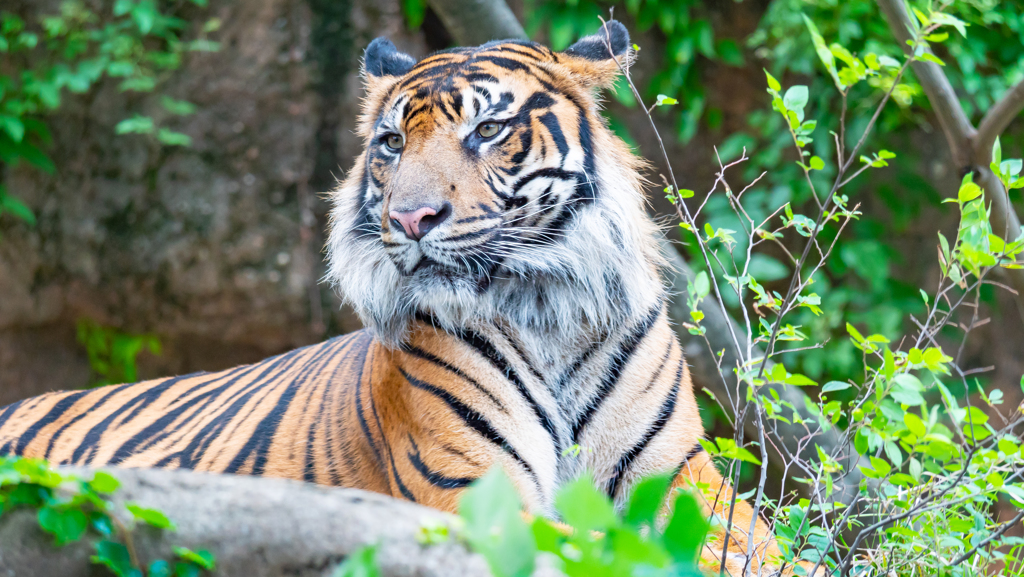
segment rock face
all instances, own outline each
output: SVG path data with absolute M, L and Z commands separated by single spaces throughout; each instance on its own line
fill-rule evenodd
M 147 527 L 137 528 L 132 535 L 141 562 L 147 564 L 156 558 L 173 559 L 172 546 L 209 549 L 216 557 L 217 575 L 247 577 L 329 577 L 344 558 L 362 546 L 380 544 L 378 558 L 383 575 L 390 577 L 440 577 L 490 574 L 482 557 L 472 554 L 456 541 L 427 546 L 417 542 L 415 535 L 425 520 L 443 524 L 452 520 L 449 514 L 361 490 L 330 488 L 293 481 L 178 471 L 106 469 L 122 482 L 112 499 L 117 510 L 126 514 L 124 503 L 133 502 L 162 511 L 178 526 L 175 531 L 160 531 Z M 0 521 L 0 574 L 22 577 L 86 577 L 96 574 L 88 559 L 94 552 L 91 542 L 85 540 L 55 549 L 51 537 L 40 530 L 34 511 L 22 510 L 5 514 Z M 75 470 L 87 479 L 89 471 Z
M 359 327 L 328 287 L 317 284 L 324 272 L 321 251 L 327 204 L 322 197 L 346 171 L 362 145 L 353 133 L 361 88 L 357 70 L 363 47 L 376 35 L 386 34 L 411 53 L 427 53 L 423 38 L 406 33 L 399 0 L 212 0 L 208 9 L 187 8 L 193 36 L 208 18 L 219 18 L 223 26 L 210 37 L 222 43 L 219 53 L 191 53 L 180 70 L 154 94 L 120 93 L 113 81 L 84 96 L 66 94 L 60 113 L 48 120 L 55 139 L 48 152 L 58 168 L 53 176 L 23 166 L 0 173 L 9 191 L 27 203 L 40 219 L 32 229 L 10 217 L 0 218 L 0 405 L 44 391 L 84 386 L 90 377 L 84 348 L 75 341 L 75 321 L 83 316 L 127 332 L 157 334 L 165 345 L 162 357 L 140 356 L 141 378 L 230 367 Z M 149 136 L 115 136 L 115 123 L 140 112 L 192 137 L 190 148 L 162 146 Z M 57 8 L 58 1 L 15 0 L 4 7 L 30 21 Z M 168 117 L 159 104 L 160 93 L 196 103 L 199 111 L 187 117 Z

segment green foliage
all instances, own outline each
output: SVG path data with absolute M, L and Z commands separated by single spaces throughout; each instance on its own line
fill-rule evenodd
M 83 94 L 105 79 L 116 79 L 120 91 L 151 92 L 179 68 L 186 53 L 216 51 L 220 46 L 204 37 L 220 25 L 216 19 L 207 22 L 199 39 L 186 40 L 182 37 L 188 23 L 166 10 L 174 4 L 155 0 L 116 0 L 106 13 L 95 12 L 92 6 L 78 0 L 62 1 L 58 13 L 43 15 L 34 22 L 26 22 L 10 12 L 0 12 L 0 170 L 23 162 L 51 174 L 57 168 L 44 151 L 52 137 L 44 119 L 60 108 L 65 93 Z M 149 134 L 166 146 L 188 146 L 190 138 L 165 126 L 158 126 L 158 119 L 137 114 L 117 124 L 117 134 Z M 31 225 L 36 219 L 28 208 L 0 184 L 0 217 L 9 214 Z M 189 114 L 195 110 L 193 104 L 164 97 L 162 101 L 167 116 Z M 207 0 L 190 0 L 193 5 L 205 7 Z
M 357 550 L 347 557 L 345 561 L 340 565 L 333 575 L 333 577 L 381 577 L 381 573 L 376 558 L 378 546 L 366 546 Z
M 801 446 L 812 447 L 816 436 L 829 431 L 852 445 L 861 458 L 849 462 L 842 453 L 845 442 L 816 447 L 817 460 L 784 454 L 793 481 L 806 485 L 810 500 L 785 490 L 777 501 L 764 492 L 768 452 L 764 437 L 753 443 L 741 435 L 701 442 L 705 450 L 738 479 L 744 466 L 759 468 L 761 484 L 738 498 L 751 499 L 756 510 L 774 525 L 787 566 L 803 561 L 830 574 L 961 575 L 985 574 L 1001 563 L 1019 568 L 1024 539 L 1005 536 L 1024 519 L 1024 463 L 1016 434 L 1024 423 L 1024 406 L 1000 413 L 1003 391 L 986 389 L 955 359 L 977 321 L 983 285 L 995 269 L 1024 267 L 1024 228 L 1005 239 L 993 232 L 983 189 L 966 176 L 950 203 L 958 208 L 959 225 L 952 241 L 939 233 L 938 256 L 941 276 L 934 292 L 916 291 L 912 304 L 893 307 L 885 314 L 901 322 L 903 311 L 916 311 L 916 331 L 897 340 L 900 322 L 886 324 L 882 331 L 859 315 L 853 298 L 830 285 L 844 278 L 831 264 L 838 260 L 869 283 L 866 312 L 894 298 L 872 293 L 892 289 L 883 239 L 869 234 L 844 242 L 843 232 L 862 223 L 863 214 L 845 191 L 873 171 L 888 175 L 897 156 L 876 144 L 875 127 L 886 127 L 886 104 L 892 99 L 902 111 L 916 91 L 906 76 L 911 61 L 932 59 L 924 47 L 949 40 L 945 27 L 965 36 L 967 23 L 938 4 L 915 12 L 918 21 L 908 56 L 870 51 L 853 52 L 840 43 L 827 43 L 815 20 L 798 15 L 799 30 L 808 38 L 808 53 L 824 73 L 814 83 L 785 86 L 772 71 L 765 71 L 772 112 L 757 119 L 771 128 L 769 148 L 795 150 L 797 163 L 784 162 L 782 153 L 745 155 L 750 139 L 722 164 L 709 196 L 698 206 L 690 206 L 675 181 L 668 184 L 683 236 L 701 269 L 687 288 L 693 333 L 703 335 L 699 305 L 708 297 L 734 308 L 746 332 L 732 337 L 739 360 L 736 367 L 721 367 L 728 391 L 734 390 L 728 372 L 747 385 L 745 398 L 715 399 L 733 411 L 736 422 L 753 412 L 764 436 L 807 430 Z M 757 254 L 782 256 L 784 274 L 793 271 L 787 290 L 780 293 L 751 271 Z M 1010 191 L 1020 185 L 1021 162 L 1004 159 L 1000 143 L 995 144 L 991 168 Z M 781 386 L 817 387 L 814 376 L 832 376 L 819 390 L 817 401 L 798 407 L 778 393 Z M 792 372 L 781 362 L 806 369 L 815 350 L 824 356 L 847 356 L 842 366 L 820 366 L 812 376 Z M 727 183 L 726 171 L 748 161 L 757 167 L 749 185 L 738 192 Z M 759 182 L 767 181 L 762 166 L 788 179 L 785 194 L 758 194 Z M 854 467 L 862 477 L 854 508 L 839 495 L 838 488 Z M 1011 520 L 996 520 L 994 510 L 1000 500 L 1019 511 Z M 831 119 L 823 92 L 838 94 L 842 112 Z M 821 341 L 840 331 L 845 334 L 827 350 Z M 814 137 L 822 126 L 834 128 L 828 139 Z M 846 119 L 849 111 L 864 112 L 865 121 Z M 971 403 L 975 392 L 987 408 Z M 759 345 L 767 352 L 761 356 L 750 345 Z M 974 312 L 960 311 L 968 303 Z
M 119 577 L 144 577 L 137 554 L 131 549 L 130 533 L 135 524 L 124 525 L 115 514 L 115 507 L 107 498 L 119 488 L 118 480 L 107 472 L 96 472 L 91 480 L 56 471 L 45 460 L 0 455 L 0 516 L 20 508 L 36 509 L 40 529 L 53 537 L 55 547 L 87 539 L 93 540 L 94 554 L 89 558 L 93 564 L 105 567 L 109 572 Z M 215 568 L 215 558 L 210 552 L 203 550 L 195 552 L 183 547 L 174 547 L 178 559 L 173 565 L 162 559 L 153 560 L 145 574 L 151 577 L 196 577 Z M 162 511 L 128 503 L 126 508 L 135 520 L 157 528 L 173 531 L 174 526 Z
M 85 347 L 93 374 L 92 387 L 120 383 L 129 383 L 138 381 L 137 368 L 137 356 L 146 349 L 152 354 L 157 355 L 161 354 L 161 343 L 156 335 L 125 333 L 116 328 L 103 326 L 89 319 L 80 319 L 77 324 L 77 339 Z
M 618 513 L 606 495 L 597 489 L 588 474 L 560 488 L 554 504 L 563 523 L 555 524 L 543 517 L 525 518 L 518 492 L 500 467 L 496 467 L 468 488 L 460 502 L 458 524 L 441 532 L 435 523 L 426 531 L 435 537 L 420 542 L 431 544 L 447 541 L 450 535 L 463 541 L 486 559 L 494 577 L 529 576 L 534 572 L 539 557 L 544 556 L 568 577 L 592 577 L 624 575 L 701 577 L 695 563 L 709 527 L 695 497 L 687 492 L 669 493 L 670 475 L 646 477 L 637 484 L 624 511 Z M 335 577 L 377 576 L 376 547 L 365 547 L 350 555 L 335 573 Z M 664 511 L 666 500 L 675 497 L 672 513 Z
M 633 19 L 635 32 L 640 33 L 655 29 L 666 38 L 665 50 L 660 57 L 661 64 L 645 89 L 646 94 L 657 95 L 657 106 L 681 103 L 680 109 L 675 113 L 676 135 L 681 142 L 688 142 L 695 136 L 702 117 L 712 124 L 721 118 L 721 111 L 708 103 L 700 72 L 699 60 L 703 58 L 733 66 L 743 66 L 744 58 L 736 41 L 728 38 L 716 39 L 709 15 L 700 2 L 672 0 L 626 0 L 624 9 Z M 607 0 L 575 0 L 568 2 L 549 0 L 529 0 L 526 4 L 526 30 L 532 36 L 542 31 L 546 32 L 552 49 L 559 50 L 568 47 L 575 38 L 590 33 L 600 25 L 598 17 L 608 18 L 610 8 L 622 9 L 620 3 Z M 621 81 L 614 92 L 618 102 L 628 106 L 635 106 L 635 98 Z
M 668 517 L 662 511 L 670 481 L 667 474 L 642 480 L 633 492 L 626 510 L 619 515 L 605 494 L 597 490 L 591 477 L 586 475 L 562 487 L 556 496 L 555 507 L 564 525 L 555 525 L 545 518 L 535 517 L 530 523 L 522 517 L 518 494 L 500 468 L 496 468 L 466 491 L 460 505 L 460 514 L 465 523 L 463 535 L 473 549 L 484 555 L 496 577 L 508 577 L 532 574 L 537 555 L 547 555 L 568 577 L 610 575 L 700 575 L 695 566 L 697 554 L 709 528 L 693 495 L 681 491 L 675 497 L 673 513 Z

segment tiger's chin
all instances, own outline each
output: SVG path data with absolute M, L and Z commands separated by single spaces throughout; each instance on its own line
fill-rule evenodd
M 485 292 L 490 285 L 490 276 L 488 272 L 475 271 L 462 268 L 449 266 L 424 258 L 407 277 L 407 285 L 424 296 L 433 294 L 437 292 L 449 293 L 461 300 L 466 298 L 475 297 Z

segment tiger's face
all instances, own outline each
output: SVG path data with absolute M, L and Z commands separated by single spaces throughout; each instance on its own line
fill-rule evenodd
M 635 158 L 607 128 L 597 112 L 596 91 L 611 84 L 629 54 L 628 33 L 615 21 L 561 53 L 530 42 L 505 41 L 437 53 L 417 62 L 380 37 L 368 46 L 363 63 L 367 92 L 361 129 L 367 148 L 337 195 L 328 250 L 332 277 L 363 318 L 381 337 L 399 337 L 404 323 L 417 314 L 427 314 L 453 327 L 474 319 L 506 313 L 527 324 L 605 322 L 624 303 L 582 304 L 577 312 L 566 311 L 565 290 L 587 291 L 608 301 L 627 297 L 620 258 L 651 262 L 642 238 L 646 231 Z

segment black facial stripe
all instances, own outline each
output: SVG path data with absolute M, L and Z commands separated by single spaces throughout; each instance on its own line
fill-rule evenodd
M 549 178 L 563 180 L 575 180 L 579 183 L 585 177 L 581 173 L 573 171 L 568 171 L 561 168 L 544 168 L 533 172 L 517 181 L 513 187 L 513 194 L 518 193 L 521 189 L 534 180 L 538 178 Z
M 476 82 L 486 82 L 497 83 L 498 81 L 497 77 L 487 73 L 479 72 L 474 73 L 466 74 L 461 75 L 462 78 L 471 83 Z
M 547 129 L 558 150 L 563 161 L 568 153 L 569 147 L 566 139 L 562 131 L 560 122 L 556 116 L 551 112 L 547 112 L 538 119 Z
M 489 103 L 492 99 L 491 92 L 485 87 L 474 84 L 472 87 L 473 91 L 484 98 L 486 103 Z
M 579 129 L 579 139 L 580 145 L 584 153 L 584 179 L 577 188 L 575 197 L 585 202 L 593 202 L 597 197 L 596 181 L 597 175 L 590 125 L 585 110 L 577 105 L 579 111 L 578 115 Z
M 487 109 L 487 114 L 490 115 L 499 114 L 507 110 L 514 100 L 514 94 L 510 92 L 503 92 L 500 96 L 497 102 L 492 103 Z
M 529 65 L 523 62 L 500 56 L 480 56 L 473 59 L 485 60 L 489 63 L 495 66 L 512 72 L 517 71 L 523 71 L 528 73 L 532 73 L 535 67 Z

